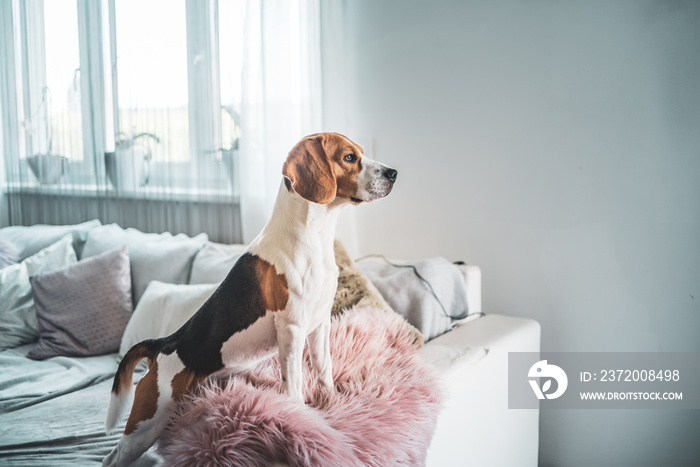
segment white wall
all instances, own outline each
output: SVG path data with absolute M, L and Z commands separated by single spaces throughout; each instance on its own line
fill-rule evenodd
M 340 16 L 325 16 L 324 87 L 326 129 L 343 132 L 373 148 L 375 157 L 399 169 L 397 185 L 389 198 L 357 209 L 357 253 L 381 252 L 394 257 L 414 258 L 438 255 L 480 264 L 484 275 L 484 310 L 534 318 L 542 324 L 543 351 L 700 351 L 700 9 L 700 1 L 480 1 L 354 0 L 343 3 Z M 540 455 L 542 465 L 675 465 L 700 457 L 700 417 L 692 411 L 542 411 Z

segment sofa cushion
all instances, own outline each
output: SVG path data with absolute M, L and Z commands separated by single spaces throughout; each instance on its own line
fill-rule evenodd
M 156 280 L 169 283 L 180 284 L 188 283 L 193 260 L 196 254 L 208 240 L 208 236 L 204 233 L 191 238 L 183 234 L 179 234 L 174 236 L 169 233 L 157 234 L 145 233 L 133 228 L 123 229 L 114 223 L 93 229 L 89 234 L 82 253 L 82 259 L 103 253 L 114 248 L 125 245 L 129 246 L 129 252 L 131 264 L 132 288 L 133 305 L 137 305 L 149 282 Z
M 0 269 L 10 265 L 15 264 L 19 262 L 19 248 L 13 243 L 7 240 L 0 238 Z
M 39 335 L 32 290 L 29 276 L 57 270 L 76 262 L 76 256 L 72 246 L 73 236 L 67 233 L 63 238 L 20 263 L 0 269 L 0 350 L 11 348 L 36 341 Z
M 437 257 L 403 264 L 366 260 L 359 263 L 361 269 L 395 311 L 403 316 L 422 333 L 426 342 L 450 330 L 455 321 L 466 317 L 468 309 L 466 284 L 463 275 L 456 265 L 443 258 Z
M 73 237 L 73 247 L 79 258 L 84 243 L 90 230 L 101 225 L 100 220 L 92 220 L 81 224 L 71 225 L 52 225 L 14 226 L 0 229 L 0 239 L 8 241 L 16 245 L 18 249 L 18 261 L 25 259 L 37 253 L 41 250 L 53 244 L 62 238 L 65 234 L 70 233 Z
M 131 287 L 128 247 L 122 247 L 103 254 L 89 258 L 57 271 L 37 275 L 30 278 L 35 300 L 36 311 L 40 334 L 40 340 L 27 356 L 39 360 L 55 356 L 85 356 L 105 354 L 118 350 L 122 334 L 132 312 Z
M 193 262 L 190 280 L 189 284 L 201 284 L 220 283 L 224 279 L 238 259 L 245 251 L 245 245 L 240 245 L 236 244 L 228 245 L 209 242 L 196 254 Z
M 143 340 L 168 336 L 178 329 L 198 310 L 217 288 L 218 284 L 206 284 L 192 285 L 170 284 L 152 280 L 135 309 L 124 331 L 119 351 L 120 358 L 134 345 Z

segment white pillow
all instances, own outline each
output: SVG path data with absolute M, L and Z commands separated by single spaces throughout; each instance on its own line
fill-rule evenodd
M 121 246 L 128 245 L 131 264 L 132 290 L 133 302 L 137 305 L 148 284 L 153 280 L 176 284 L 188 284 L 193 260 L 197 253 L 208 240 L 208 236 L 204 233 L 191 238 L 183 234 L 179 234 L 174 236 L 169 233 L 155 234 L 145 233 L 133 228 L 123 229 L 116 224 L 110 224 L 91 230 L 84 246 L 81 259 L 99 254 Z
M 29 278 L 34 275 L 56 271 L 76 262 L 76 255 L 72 247 L 73 237 L 70 233 L 64 236 L 57 242 L 19 263 L 0 269 L 0 350 L 11 348 L 36 341 L 39 336 L 38 326 L 31 284 Z
M 144 340 L 168 336 L 181 327 L 206 301 L 214 292 L 219 284 L 211 284 L 189 285 L 164 283 L 159 281 L 152 281 L 147 288 L 132 315 L 125 329 L 121 342 L 119 353 L 120 358 L 134 345 Z
M 231 245 L 208 242 L 197 254 L 194 259 L 189 284 L 196 284 L 220 283 L 228 274 L 240 256 L 245 252 L 246 246 L 239 244 L 231 244 Z
M 79 257 L 83 245 L 87 237 L 89 231 L 101 225 L 100 220 L 94 220 L 74 225 L 45 225 L 39 224 L 31 226 L 13 226 L 0 229 L 0 238 L 10 242 L 17 246 L 19 250 L 18 255 L 20 261 L 25 259 L 52 245 L 61 239 L 66 233 L 71 233 L 73 237 L 73 247 Z

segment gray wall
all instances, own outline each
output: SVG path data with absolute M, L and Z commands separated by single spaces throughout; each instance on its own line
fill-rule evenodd
M 343 132 L 363 142 L 381 160 L 400 170 L 395 192 L 387 199 L 356 209 L 358 253 L 382 253 L 393 257 L 414 258 L 439 255 L 480 264 L 484 275 L 484 307 L 486 311 L 535 318 L 542 324 L 542 349 L 548 351 L 700 351 L 700 2 L 660 1 L 458 1 L 354 0 L 345 2 L 337 15 L 325 9 L 324 91 L 326 128 Z M 700 458 L 700 417 L 693 411 L 542 411 L 540 457 L 543 466 L 634 465 L 681 465 Z

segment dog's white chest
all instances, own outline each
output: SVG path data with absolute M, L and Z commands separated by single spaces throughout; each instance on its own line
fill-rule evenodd
M 330 313 L 334 296 L 337 288 L 338 269 L 333 258 L 321 254 L 307 258 L 304 262 L 306 267 L 291 271 L 290 275 L 295 276 L 291 282 L 294 286 L 290 287 L 290 319 L 297 321 L 305 327 L 314 328 L 325 317 Z
M 312 279 L 307 281 L 305 285 L 305 293 L 311 293 L 312 290 L 318 287 L 317 307 L 320 307 L 323 315 L 330 312 L 332 305 L 332 301 L 335 295 L 339 273 L 338 268 L 334 260 L 331 263 L 327 261 L 312 274 Z
M 269 311 L 248 328 L 231 336 L 223 345 L 221 349 L 222 361 L 229 370 L 240 371 L 251 367 L 272 354 L 279 345 L 277 326 L 283 322 L 285 326 L 292 325 L 298 327 L 305 335 L 329 319 L 333 300 L 337 287 L 338 269 L 333 258 L 331 263 L 326 256 L 310 257 L 299 263 L 299 256 L 295 260 L 304 267 L 295 267 L 285 270 L 284 274 L 289 285 L 289 300 L 285 309 L 277 311 Z

